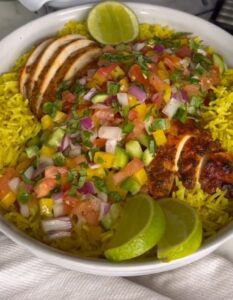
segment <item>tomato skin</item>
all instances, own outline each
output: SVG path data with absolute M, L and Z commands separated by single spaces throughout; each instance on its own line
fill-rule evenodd
M 183 90 L 187 93 L 189 97 L 193 96 L 197 96 L 198 95 L 200 91 L 200 87 L 198 85 L 192 84 L 185 84 L 187 85 L 183 86 Z
M 64 112 L 69 112 L 74 103 L 76 99 L 76 96 L 72 93 L 69 91 L 64 91 L 62 94 L 62 107 Z
M 94 146 L 97 147 L 101 148 L 105 147 L 106 141 L 108 140 L 101 138 L 96 138 L 93 143 Z
M 183 59 L 183 58 L 187 57 L 191 57 L 192 53 L 192 51 L 189 47 L 185 46 L 183 47 L 182 47 L 179 49 L 178 50 L 176 53 L 176 54 L 178 57 Z
M 115 68 L 116 68 L 117 64 L 115 63 L 111 63 L 110 65 L 103 67 L 102 67 L 97 70 L 97 74 L 104 77 L 108 77 Z
M 0 176 L 0 199 L 2 199 L 7 193 L 11 191 L 11 190 L 8 184 L 11 179 L 17 175 L 15 169 L 13 168 L 8 168 L 5 173 L 1 178 Z
M 152 87 L 153 87 L 155 91 L 161 93 L 159 92 L 163 92 L 165 88 L 165 84 L 164 81 L 159 78 L 156 74 L 152 74 L 150 77 L 150 83 Z
M 93 225 L 98 225 L 99 221 L 99 216 L 100 204 L 95 200 L 85 200 L 81 201 L 77 201 L 76 204 L 75 208 L 73 209 L 73 213 L 84 218 L 88 224 Z
M 135 65 L 132 65 L 128 72 L 128 76 L 130 77 L 131 81 L 136 81 L 136 82 L 141 84 L 145 86 L 149 85 L 148 84 L 148 79 L 146 79 L 143 75 L 142 71 L 139 65 L 137 64 L 133 64 Z
M 170 56 L 165 56 L 163 60 L 164 60 L 164 64 L 172 71 L 174 71 L 174 70 L 179 68 L 180 66 L 180 61 L 179 57 L 178 57 L 174 55 L 168 55 Z
M 52 178 L 45 178 L 41 180 L 34 189 L 34 190 L 36 194 L 37 198 L 40 198 L 48 195 L 51 190 L 53 190 L 56 186 L 56 180 Z
M 45 178 L 49 178 L 56 179 L 56 176 L 59 175 L 66 175 L 68 171 L 66 171 L 68 170 L 62 167 L 61 167 L 50 166 L 45 169 Z

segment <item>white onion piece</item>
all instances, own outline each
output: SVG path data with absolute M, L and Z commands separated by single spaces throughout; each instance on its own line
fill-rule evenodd
M 122 139 L 122 129 L 118 127 L 114 126 L 101 126 L 99 129 L 98 134 L 99 138 L 109 139 L 113 139 L 119 141 Z
M 202 56 L 207 56 L 207 55 L 206 51 L 200 48 L 198 50 L 197 48 L 197 53 L 204 55 Z
M 54 207 L 53 208 L 54 217 L 60 217 L 65 215 L 64 204 L 62 203 L 55 203 Z
M 108 153 L 110 153 L 114 154 L 115 152 L 115 151 L 117 144 L 117 140 L 113 139 L 109 139 L 108 141 L 107 139 L 105 146 L 105 151 Z
M 85 94 L 83 98 L 85 99 L 83 100 L 89 100 L 87 101 L 91 100 L 92 97 L 96 94 L 97 90 L 94 88 L 91 89 Z
M 31 165 L 24 173 L 24 174 L 28 179 L 32 179 L 34 174 L 34 170 L 35 171 L 33 167 Z
M 69 231 L 60 231 L 58 232 L 50 233 L 48 236 L 49 239 L 52 240 L 66 237 L 70 237 L 71 236 L 71 232 Z
M 92 169 L 96 169 L 101 167 L 101 165 L 99 164 L 89 164 L 89 168 Z
M 75 157 L 81 154 L 81 146 L 79 145 L 73 145 L 72 147 L 71 145 L 71 150 L 69 152 L 69 157 Z
M 20 178 L 16 177 L 15 177 L 11 179 L 8 183 L 9 188 L 14 192 L 16 192 L 18 188 L 20 182 Z
M 182 104 L 181 102 L 174 98 L 171 98 L 171 99 L 166 105 L 163 109 L 162 111 L 164 114 L 170 118 L 172 118 L 176 113 L 178 109 Z
M 61 192 L 59 193 L 53 193 L 51 196 L 51 198 L 55 201 L 56 205 L 58 203 L 63 203 L 63 193 Z
M 137 43 L 133 45 L 133 50 L 135 51 L 139 51 L 145 47 L 146 43 L 144 42 L 140 43 Z
M 42 220 L 42 227 L 44 231 L 44 232 L 57 231 L 67 230 L 71 230 L 72 226 L 72 224 L 69 217 L 62 217 L 60 218 L 56 218 L 48 220 Z
M 117 99 L 119 103 L 123 106 L 127 106 L 128 104 L 128 94 L 126 93 L 117 93 Z
M 54 165 L 53 159 L 50 157 L 43 155 L 41 157 L 40 155 L 39 161 L 40 159 L 40 164 L 46 167 L 46 166 L 50 166 Z
M 20 212 L 23 217 L 28 218 L 30 214 L 29 208 L 28 205 L 19 203 L 20 207 Z
M 102 192 L 98 192 L 97 195 L 98 198 L 105 202 L 107 202 L 108 198 L 108 195 L 106 193 Z
M 96 139 L 98 135 L 97 130 L 96 131 L 95 130 L 90 138 L 90 142 L 92 142 Z
M 79 82 L 81 85 L 85 85 L 87 81 L 87 78 L 85 76 L 79 79 Z

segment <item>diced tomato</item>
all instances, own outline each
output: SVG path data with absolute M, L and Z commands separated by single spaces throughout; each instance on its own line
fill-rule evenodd
M 180 60 L 177 56 L 173 55 L 168 55 L 170 56 L 165 56 L 164 60 L 163 60 L 165 65 L 172 71 L 174 71 L 174 70 L 179 68 L 180 66 Z
M 11 168 L 8 168 L 5 173 L 1 178 L 0 176 L 0 198 L 2 199 L 7 193 L 11 191 L 9 186 L 8 184 L 11 179 L 16 176 L 16 172 L 15 169 Z
M 155 91 L 159 92 L 163 92 L 165 88 L 165 82 L 159 78 L 156 74 L 152 74 L 154 75 L 151 75 L 150 79 L 150 83 L 155 90 Z
M 132 121 L 134 125 L 133 131 L 129 134 L 128 133 L 127 140 L 135 139 L 143 133 L 145 128 L 145 125 L 143 120 L 139 118 L 136 118 L 132 120 Z
M 191 96 L 196 96 L 198 95 L 200 91 L 200 87 L 197 85 L 192 84 L 188 84 L 184 86 L 183 85 L 183 90 L 189 95 L 187 96 L 193 97 Z
M 106 139 L 98 138 L 96 138 L 93 143 L 94 146 L 96 147 L 103 148 L 104 147 L 106 143 Z
M 210 72 L 207 74 L 203 75 L 200 79 L 200 84 L 203 91 L 207 91 L 213 87 L 214 86 L 218 85 L 219 81 L 219 70 L 215 68 L 212 68 L 211 72 Z
M 94 199 L 92 200 L 90 200 L 78 201 L 77 204 L 73 210 L 73 214 L 74 213 L 84 218 L 88 224 L 93 225 L 98 225 L 99 221 L 99 216 L 100 206 L 99 202 Z
M 145 86 L 148 85 L 148 79 L 147 79 L 144 77 L 140 67 L 138 64 L 134 64 L 134 66 L 133 64 L 129 70 L 128 75 L 130 77 L 131 81 L 136 81 L 136 82 L 141 84 Z
M 152 99 L 152 101 L 156 106 L 158 109 L 161 108 L 163 100 L 163 94 L 161 93 L 157 93 L 153 95 L 151 101 Z
M 34 189 L 35 192 L 37 197 L 40 198 L 48 195 L 51 191 L 52 190 L 56 187 L 56 179 L 52 178 L 45 178 L 41 180 Z
M 131 122 L 132 121 L 138 117 L 138 112 L 133 109 L 132 109 L 129 111 L 128 118 Z
M 117 64 L 115 63 L 111 63 L 110 65 L 103 67 L 99 68 L 96 73 L 101 76 L 106 77 L 108 77 L 115 68 L 116 68 Z
M 45 178 L 51 178 L 56 179 L 57 174 L 58 175 L 62 175 L 60 176 L 67 174 L 67 172 L 68 172 L 66 168 L 60 167 L 50 166 L 45 169 Z
M 114 119 L 114 113 L 111 108 L 107 108 L 107 109 L 98 110 L 97 109 L 93 115 L 93 119 L 99 121 L 100 121 L 101 124 L 105 123 L 106 121 L 110 121 Z
M 62 94 L 62 103 L 63 111 L 68 112 L 69 112 L 75 101 L 76 100 L 76 96 L 74 94 L 69 91 L 64 91 Z
M 183 47 L 182 47 L 179 49 L 178 50 L 176 53 L 176 54 L 178 57 L 183 59 L 183 58 L 187 57 L 191 57 L 192 53 L 192 51 L 189 47 L 185 46 Z
M 144 167 L 144 166 L 143 162 L 139 159 L 137 158 L 135 158 L 127 164 L 123 169 L 113 175 L 113 180 L 116 185 L 120 184 L 122 182 L 127 178 L 131 176 Z

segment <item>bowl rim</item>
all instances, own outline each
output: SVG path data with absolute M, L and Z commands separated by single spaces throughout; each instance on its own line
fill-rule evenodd
M 72 254 L 55 249 L 27 235 L 5 219 L 0 214 L 0 231 L 17 243 L 25 247 L 39 257 L 64 267 L 77 270 L 88 273 L 101 275 L 120 276 L 132 276 L 152 273 L 170 270 L 187 264 L 200 258 L 213 251 L 223 243 L 233 237 L 233 223 L 231 223 L 222 229 L 213 237 L 205 241 L 199 250 L 192 254 L 183 258 L 166 263 L 159 261 L 139 261 L 116 263 L 101 259 L 92 259 L 84 257 L 80 257 Z M 57 11 L 32 21 L 15 30 L 0 41 L 0 46 L 5 43 L 18 34 L 20 34 L 30 26 L 39 24 L 55 17 L 62 18 L 66 18 L 73 14 L 83 11 L 86 12 L 93 4 L 85 4 Z M 141 9 L 142 7 L 148 10 L 158 9 L 162 13 L 175 14 L 179 17 L 185 16 L 202 23 L 216 30 L 226 38 L 233 41 L 233 37 L 228 33 L 214 25 L 197 17 L 181 11 L 157 5 L 149 4 L 143 4 L 131 2 L 126 2 L 126 5 L 133 9 Z

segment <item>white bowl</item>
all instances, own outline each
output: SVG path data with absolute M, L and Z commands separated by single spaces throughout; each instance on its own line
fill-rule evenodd
M 17 243 L 22 245 L 37 256 L 47 261 L 64 267 L 70 269 L 93 274 L 113 276 L 131 276 L 142 275 L 166 271 L 174 269 L 195 261 L 214 251 L 218 247 L 226 241 L 233 237 L 233 225 L 231 224 L 226 227 L 215 236 L 205 242 L 199 250 L 193 254 L 184 258 L 167 263 L 160 262 L 152 259 L 144 261 L 117 263 L 113 263 L 106 260 L 81 258 L 56 250 L 41 243 L 29 237 L 20 231 L 14 226 L 6 221 L 0 215 L 0 230 Z M 140 22 L 155 23 L 159 23 L 165 25 L 169 25 L 180 31 L 192 32 L 202 37 L 205 42 L 213 47 L 225 57 L 226 61 L 229 65 L 233 65 L 233 53 L 232 49 L 233 41 L 233 37 L 229 34 L 217 27 L 197 17 L 175 10 L 157 6 L 143 4 L 127 3 L 138 16 Z M 69 20 L 74 19 L 80 20 L 86 17 L 90 5 L 85 5 L 56 12 L 36 20 L 20 28 L 5 38 L 0 43 L 0 73 L 8 71 L 18 57 L 40 39 L 53 34 Z

